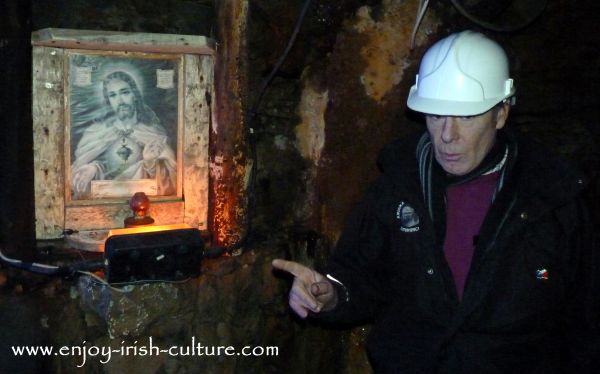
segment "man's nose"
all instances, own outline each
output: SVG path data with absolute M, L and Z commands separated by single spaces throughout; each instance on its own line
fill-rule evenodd
M 442 128 L 441 138 L 443 142 L 450 143 L 458 138 L 458 125 L 456 122 L 456 118 L 451 116 L 446 116 L 443 123 Z

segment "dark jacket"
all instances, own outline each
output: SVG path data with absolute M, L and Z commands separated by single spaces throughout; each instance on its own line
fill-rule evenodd
M 379 159 L 383 173 L 372 186 L 349 220 L 326 271 L 343 284 L 337 286 L 340 301 L 334 310 L 320 315 L 323 319 L 340 323 L 373 322 L 373 327 L 366 346 L 375 372 L 420 373 L 520 373 L 589 372 L 600 359 L 597 342 L 599 338 L 597 266 L 598 256 L 593 250 L 589 221 L 580 197 L 586 182 L 570 164 L 550 155 L 537 144 L 513 141 L 518 150 L 513 164 L 483 223 L 478 238 L 462 301 L 458 300 L 452 277 L 423 197 L 415 148 L 417 141 L 393 143 L 384 149 Z

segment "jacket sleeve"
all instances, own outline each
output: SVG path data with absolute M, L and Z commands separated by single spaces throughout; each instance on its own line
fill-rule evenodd
M 574 211 L 575 215 L 563 214 L 562 217 L 577 217 L 569 224 L 570 228 L 565 237 L 565 244 L 573 253 L 570 265 L 574 270 L 571 277 L 570 287 L 567 291 L 567 295 L 570 295 L 566 305 L 567 329 L 566 334 L 569 357 L 568 372 L 589 373 L 596 373 L 600 364 L 600 256 L 598 242 L 598 236 L 593 227 L 593 221 L 590 217 L 584 205 L 581 201 L 571 207 Z
M 316 317 L 331 322 L 349 324 L 370 321 L 375 315 L 377 310 L 385 300 L 385 254 L 389 247 L 390 241 L 389 229 L 385 222 L 385 204 L 380 197 L 386 194 L 382 192 L 381 183 L 376 183 L 367 193 L 364 199 L 355 208 L 346 224 L 333 254 L 329 260 L 328 265 L 323 271 L 336 287 L 338 295 L 338 304 L 332 311 L 321 313 Z

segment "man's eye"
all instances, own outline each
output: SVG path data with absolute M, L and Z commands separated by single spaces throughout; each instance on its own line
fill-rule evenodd
M 476 116 L 461 116 L 460 118 L 463 120 L 467 121 L 471 120 Z

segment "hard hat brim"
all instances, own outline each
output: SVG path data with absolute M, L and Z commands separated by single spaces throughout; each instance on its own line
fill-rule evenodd
M 445 116 L 473 116 L 483 114 L 505 99 L 505 97 L 497 98 L 485 99 L 481 101 L 462 101 L 444 100 L 420 97 L 417 92 L 418 90 L 416 86 L 411 87 L 407 101 L 407 106 L 412 110 L 426 114 Z

